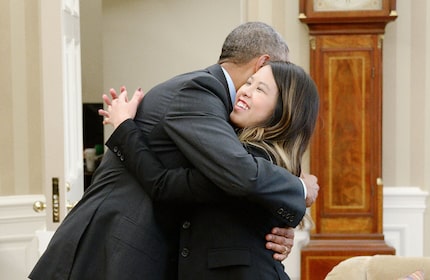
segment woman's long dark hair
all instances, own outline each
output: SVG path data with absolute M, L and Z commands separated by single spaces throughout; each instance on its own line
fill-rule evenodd
M 277 164 L 287 169 L 296 176 L 300 176 L 302 158 L 308 146 L 316 123 L 319 107 L 319 98 L 317 89 L 313 80 L 302 68 L 294 64 L 287 62 L 271 61 L 266 64 L 270 65 L 279 93 L 277 104 L 273 116 L 266 123 L 257 127 L 250 127 L 242 129 L 239 135 L 239 139 L 244 143 L 248 145 L 253 145 L 263 149 L 273 156 Z

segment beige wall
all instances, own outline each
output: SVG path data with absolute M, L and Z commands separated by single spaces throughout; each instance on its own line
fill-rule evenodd
M 81 60 L 83 65 L 82 70 L 82 101 L 85 103 L 97 103 L 101 102 L 101 96 L 103 92 L 103 47 L 102 40 L 103 36 L 102 13 L 102 0 L 80 0 L 81 32 Z
M 221 0 L 217 1 L 204 1 L 204 5 L 198 0 L 179 1 L 173 0 L 150 0 L 142 1 L 128 0 L 124 1 L 108 0 L 103 0 L 103 59 L 104 85 L 105 91 L 111 87 L 117 88 L 122 85 L 127 85 L 131 91 L 139 87 L 145 90 L 162 81 L 174 75 L 216 63 L 222 43 L 226 35 L 232 28 L 240 23 L 240 1 Z M 229 6 L 228 11 L 223 11 L 222 7 Z M 219 20 L 220 14 L 223 20 Z
M 0 145 L 3 151 L 0 160 L 0 194 L 5 195 L 37 193 L 41 192 L 42 171 L 40 162 L 43 144 L 42 140 L 41 97 L 40 64 L 39 48 L 40 44 L 39 35 L 39 19 L 38 15 L 39 1 L 11 0 L 0 0 L 0 84 L 2 88 L 1 92 L 0 113 Z
M 261 20 L 270 23 L 283 34 L 290 46 L 292 60 L 308 69 L 309 60 L 307 28 L 297 20 L 298 10 L 298 0 L 223 0 L 217 1 L 189 0 L 185 1 L 165 0 L 122 0 L 97 0 L 81 1 L 82 19 L 83 102 L 99 102 L 101 93 L 124 84 L 133 89 L 140 86 L 145 89 L 175 74 L 206 66 L 216 62 L 222 42 L 229 31 L 239 23 L 248 20 Z M 385 186 L 417 186 L 426 191 L 430 191 L 430 35 L 430 4 L 425 0 L 397 1 L 398 19 L 387 25 L 384 46 L 383 178 Z M 0 162 L 0 195 L 39 193 L 42 189 L 42 153 L 43 141 L 41 133 L 42 121 L 40 74 L 38 1 L 14 0 L 0 0 L 0 62 L 0 82 L 3 91 L 0 106 L 0 144 L 2 151 Z M 430 236 L 430 210 L 426 209 L 424 236 Z M 426 238 L 424 251 L 425 255 L 430 255 L 430 240 Z
M 397 1 L 397 10 L 399 15 L 396 21 L 387 26 L 385 35 L 383 63 L 384 71 L 383 98 L 383 177 L 385 186 L 416 186 L 430 193 L 430 35 L 430 2 L 422 0 L 414 1 Z M 427 238 L 424 243 L 424 254 L 430 256 L 430 197 L 427 196 L 427 207 L 424 217 L 424 234 Z

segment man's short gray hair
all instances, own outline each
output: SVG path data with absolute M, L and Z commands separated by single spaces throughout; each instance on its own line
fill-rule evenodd
M 262 55 L 267 54 L 270 56 L 270 60 L 284 61 L 288 61 L 288 54 L 289 50 L 285 41 L 277 31 L 269 25 L 262 22 L 247 22 L 236 27 L 225 39 L 219 59 L 218 63 L 231 62 L 238 64 L 246 63 L 253 59 Z

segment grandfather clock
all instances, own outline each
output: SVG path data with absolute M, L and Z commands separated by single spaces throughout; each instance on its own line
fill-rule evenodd
M 396 18 L 395 0 L 300 0 L 300 12 L 299 19 L 309 27 L 310 49 L 310 73 L 317 85 L 320 95 L 320 116 L 311 145 L 310 170 L 319 178 L 320 191 L 318 199 L 312 209 L 312 216 L 315 222 L 315 228 L 311 231 L 310 243 L 301 250 L 301 279 L 306 280 L 324 279 L 327 273 L 339 262 L 353 256 L 383 254 L 394 254 L 396 250 L 385 243 L 382 228 L 382 85 L 382 60 L 383 38 L 386 24 Z

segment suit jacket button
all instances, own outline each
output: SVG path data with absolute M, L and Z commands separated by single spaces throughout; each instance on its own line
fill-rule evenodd
M 189 221 L 185 221 L 182 225 L 183 230 L 184 229 L 188 229 L 190 227 L 191 223 Z
M 116 146 L 114 146 L 113 151 L 115 153 L 119 152 L 118 151 L 118 147 Z
M 183 248 L 181 252 L 181 256 L 184 257 L 188 257 L 189 253 L 190 253 L 188 248 Z

